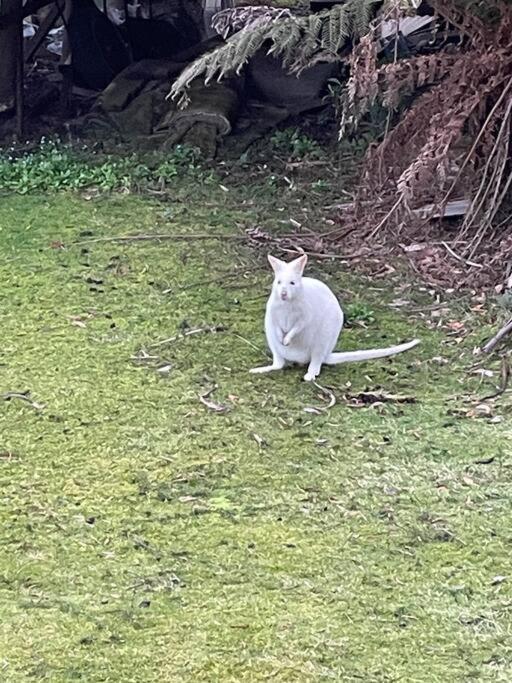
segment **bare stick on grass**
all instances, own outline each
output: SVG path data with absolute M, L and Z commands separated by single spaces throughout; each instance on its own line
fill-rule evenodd
M 486 343 L 482 349 L 483 353 L 491 353 L 494 349 L 503 338 L 512 332 L 512 317 L 505 325 L 501 327 L 499 331 Z
M 225 327 L 221 325 L 216 326 L 195 328 L 186 331 L 179 335 L 156 342 L 150 344 L 149 348 L 159 347 L 164 345 L 173 343 L 185 337 L 195 335 L 202 333 L 215 333 L 225 331 Z
M 158 241 L 172 240 L 177 241 L 216 240 L 227 240 L 244 241 L 250 238 L 245 235 L 209 233 L 193 234 L 169 234 L 143 234 L 107 237 L 99 237 L 71 243 L 74 246 L 83 246 L 88 244 L 108 242 L 120 243 L 125 242 Z

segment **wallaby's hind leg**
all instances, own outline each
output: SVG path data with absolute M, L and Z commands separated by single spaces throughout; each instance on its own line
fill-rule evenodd
M 283 369 L 285 365 L 285 360 L 281 357 L 275 353 L 273 353 L 273 361 L 272 365 L 258 367 L 250 369 L 250 373 L 257 374 L 261 374 L 269 372 Z

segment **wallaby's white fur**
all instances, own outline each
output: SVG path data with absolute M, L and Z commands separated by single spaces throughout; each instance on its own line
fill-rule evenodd
M 333 352 L 344 322 L 343 312 L 335 296 L 328 286 L 318 280 L 302 276 L 307 260 L 306 254 L 288 263 L 269 255 L 268 259 L 275 273 L 275 277 L 271 293 L 267 303 L 265 319 L 265 331 L 268 344 L 273 355 L 272 365 L 252 369 L 251 373 L 262 373 L 282 369 L 288 361 L 309 365 L 304 380 L 313 381 L 320 373 L 322 364 L 332 365 L 346 362 L 361 361 L 385 357 L 397 354 L 412 348 L 418 344 L 418 340 L 382 349 L 364 350 L 349 352 Z

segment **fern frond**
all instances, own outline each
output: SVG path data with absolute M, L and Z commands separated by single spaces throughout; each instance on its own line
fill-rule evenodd
M 238 41 L 230 40 L 230 43 L 233 47 L 232 53 L 226 56 L 225 63 L 225 74 L 234 71 L 238 74 L 249 60 L 262 46 L 266 40 L 268 28 L 265 26 L 261 26 L 257 29 L 252 31 L 242 32 Z
M 377 43 L 373 36 L 368 33 L 353 49 L 349 61 L 351 75 L 347 84 L 342 103 L 342 116 L 339 135 L 340 140 L 349 129 L 354 129 L 363 115 L 367 113 L 379 95 L 377 55 L 378 54 Z
M 239 7 L 222 10 L 216 13 L 212 20 L 212 28 L 225 39 L 231 34 L 235 33 L 242 30 L 247 30 L 287 18 L 292 18 L 293 16 L 290 10 L 285 8 L 275 8 L 264 5 L 265 6 L 259 6 Z
M 302 37 L 300 29 L 292 22 L 287 22 L 274 25 L 268 35 L 268 39 L 271 44 L 268 54 L 282 57 L 283 65 L 288 66 L 293 58 Z M 293 25 L 295 31 L 291 30 Z
M 456 27 L 461 34 L 469 38 L 473 43 L 478 44 L 488 41 L 491 37 L 490 31 L 483 21 L 474 14 L 466 11 L 464 7 L 452 0 L 431 0 L 430 4 L 437 14 Z M 499 7 L 499 3 L 491 1 L 489 4 Z
M 274 54 L 282 56 L 284 65 L 290 64 L 293 60 L 295 52 L 302 38 L 302 33 L 300 27 L 294 22 L 290 22 L 286 27 L 285 33 L 281 38 L 279 43 L 275 42 L 273 46 L 269 49 L 269 54 Z
M 293 15 L 289 10 L 267 7 L 239 8 L 224 10 L 215 16 L 213 25 L 222 35 L 227 36 L 233 30 L 237 31 L 228 38 L 225 44 L 201 57 L 183 71 L 173 85 L 169 94 L 173 99 L 178 98 L 180 107 L 186 102 L 186 91 L 194 79 L 204 76 L 207 83 L 216 77 L 220 79 L 233 72 L 239 73 L 245 65 L 261 48 L 267 42 L 271 43 L 267 53 L 281 57 L 284 66 L 292 73 L 299 73 L 313 64 L 322 61 L 332 62 L 339 58 L 338 54 L 348 38 L 363 35 L 368 29 L 375 6 L 383 0 L 347 0 L 346 4 L 336 6 L 330 10 L 304 16 Z
M 337 53 L 345 41 L 350 35 L 350 19 L 345 5 L 337 5 L 330 13 L 329 20 L 322 22 L 321 43 L 323 49 L 333 53 Z
M 203 76 L 206 83 L 219 76 L 222 78 L 233 72 L 239 73 L 248 60 L 258 51 L 267 38 L 268 27 L 264 25 L 249 32 L 241 31 L 233 36 L 223 45 L 203 55 L 184 69 L 175 81 L 168 96 L 174 99 L 178 99 L 178 106 L 183 108 L 187 103 L 186 92 L 195 79 Z
M 364 36 L 367 32 L 375 10 L 375 5 L 380 4 L 380 0 L 367 0 L 364 2 L 355 2 L 348 5 L 351 14 L 350 23 L 351 34 L 357 38 Z

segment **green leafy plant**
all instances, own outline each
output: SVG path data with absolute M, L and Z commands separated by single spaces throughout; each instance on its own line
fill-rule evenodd
M 32 191 L 55 191 L 94 188 L 104 192 L 119 191 L 132 191 L 156 184 L 164 185 L 176 177 L 186 174 L 197 177 L 203 174 L 198 164 L 198 151 L 181 145 L 174 148 L 172 155 L 154 165 L 143 162 L 135 155 L 123 158 L 117 158 L 110 155 L 91 156 L 91 151 L 85 147 L 78 149 L 62 143 L 57 139 L 50 140 L 42 139 L 38 147 L 30 152 L 24 153 L 12 148 L 0 154 L 0 190 L 25 194 Z
M 330 185 L 327 180 L 323 179 L 319 179 L 312 183 L 311 188 L 313 191 L 322 192 L 328 192 L 330 189 Z
M 272 145 L 275 151 L 283 154 L 290 158 L 299 159 L 309 156 L 318 157 L 322 156 L 322 151 L 318 143 L 306 135 L 302 133 L 296 128 L 288 128 L 274 133 L 270 139 Z
M 349 304 L 344 307 L 345 314 L 347 327 L 357 323 L 366 323 L 366 324 L 374 322 L 375 318 L 374 312 L 367 304 L 355 302 L 356 303 Z

